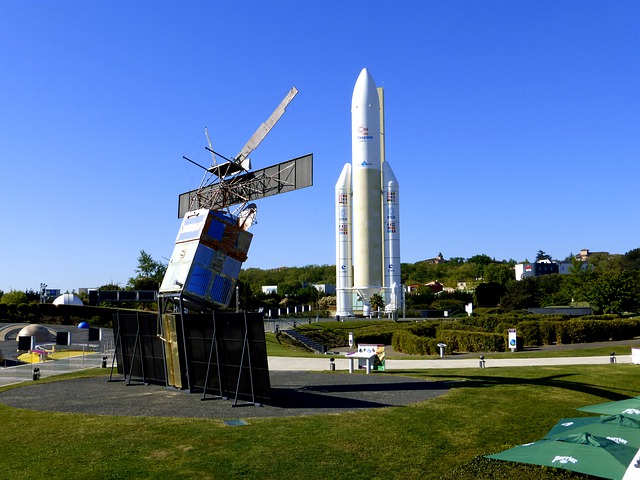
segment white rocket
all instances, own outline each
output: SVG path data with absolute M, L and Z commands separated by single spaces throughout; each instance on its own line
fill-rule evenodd
M 352 97 L 352 163 L 345 165 L 335 187 L 336 215 L 336 266 L 337 316 L 352 316 L 359 300 L 362 300 L 362 313 L 367 317 L 370 312 L 370 297 L 375 294 L 381 294 L 385 301 L 387 312 L 394 312 L 398 309 L 401 296 L 400 248 L 399 229 L 399 185 L 388 163 L 384 159 L 384 110 L 382 89 L 378 89 L 369 71 L 365 67 L 357 78 Z

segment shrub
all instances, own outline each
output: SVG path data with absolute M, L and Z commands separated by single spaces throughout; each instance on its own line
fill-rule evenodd
M 387 332 L 354 332 L 354 343 L 380 344 L 385 345 L 391 344 L 392 340 L 393 332 L 389 331 Z
M 526 321 L 520 322 L 517 326 L 517 336 L 522 338 L 525 345 L 538 346 L 543 344 L 543 341 L 540 326 L 541 322 L 535 321 Z
M 551 321 L 539 321 L 540 329 L 540 334 L 543 345 L 552 345 L 555 341 L 556 337 L 555 322 Z
M 408 329 L 413 334 L 424 337 L 435 337 L 437 327 L 441 324 L 438 322 L 423 322 L 419 323 L 415 323 L 409 326 Z
M 470 352 L 501 351 L 505 351 L 505 338 L 503 335 L 483 332 L 474 332 L 455 330 L 442 330 L 438 329 L 437 339 L 447 344 L 447 350 Z
M 431 354 L 431 343 L 435 340 L 418 336 L 406 330 L 400 330 L 393 333 L 392 340 L 392 348 L 396 351 L 408 354 L 419 355 L 427 355 Z
M 28 304 L 26 303 L 21 303 L 17 305 L 17 312 L 21 315 L 26 317 L 29 313 L 30 309 Z

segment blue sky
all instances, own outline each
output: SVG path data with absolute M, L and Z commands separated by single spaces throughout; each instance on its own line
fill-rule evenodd
M 401 186 L 401 261 L 414 262 L 442 253 L 447 258 L 486 254 L 497 259 L 531 260 L 539 249 L 559 259 L 584 248 L 620 254 L 640 246 L 640 228 L 635 218 L 640 147 L 640 4 L 635 1 L 461 1 L 229 2 L 114 1 L 110 2 L 9 0 L 0 3 L 0 155 L 2 168 L 0 196 L 0 291 L 37 289 L 41 281 L 62 291 L 113 283 L 124 285 L 134 273 L 140 249 L 165 262 L 171 254 L 178 227 L 177 195 L 198 186 L 202 171 L 182 159 L 183 155 L 208 165 L 204 127 L 208 127 L 215 150 L 232 157 L 293 85 L 300 91 L 279 123 L 251 157 L 256 169 L 309 153 L 314 153 L 314 187 L 258 201 L 258 223 L 252 227 L 254 239 L 245 267 L 265 268 L 335 263 L 334 187 L 343 165 L 350 161 L 350 100 L 359 71 L 366 66 L 385 91 L 387 157 Z

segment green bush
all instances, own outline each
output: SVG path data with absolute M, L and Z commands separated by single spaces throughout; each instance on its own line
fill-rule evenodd
M 392 340 L 393 333 L 394 332 L 390 331 L 385 332 L 354 332 L 354 343 L 378 344 L 387 345 L 391 344 Z
M 470 325 L 466 325 L 459 322 L 444 322 L 439 325 L 438 330 L 445 330 L 468 331 L 485 331 L 482 327 Z
M 555 343 L 561 344 L 586 343 L 613 340 L 631 339 L 640 334 L 640 320 L 628 319 L 619 319 L 592 320 L 583 318 L 575 319 L 560 319 L 555 316 L 555 320 L 535 321 L 529 321 L 521 322 L 517 325 L 518 337 L 523 338 L 524 344 L 530 346 L 549 345 Z
M 436 338 L 447 345 L 447 350 L 465 352 L 504 351 L 506 343 L 504 335 L 482 332 L 475 332 L 456 330 L 439 330 Z
M 522 338 L 525 345 L 538 346 L 543 344 L 543 340 L 540 327 L 542 322 L 536 321 L 522 321 L 517 326 L 517 336 Z
M 21 315 L 26 317 L 27 316 L 28 316 L 30 310 L 29 308 L 29 304 L 25 303 L 21 303 L 17 305 L 17 312 Z
M 406 330 L 400 330 L 393 333 L 392 340 L 392 346 L 395 351 L 415 355 L 430 355 L 432 352 L 431 346 L 434 340 L 429 338 L 416 335 Z
M 419 336 L 426 337 L 435 337 L 437 327 L 441 324 L 438 322 L 422 322 L 418 323 L 411 324 L 407 329 L 412 333 Z
M 551 345 L 555 342 L 556 336 L 555 322 L 551 321 L 539 321 L 540 329 L 540 335 L 543 345 Z
M 619 319 L 617 320 L 605 320 L 609 325 L 609 337 L 613 340 L 618 340 L 631 339 L 640 335 L 640 319 Z

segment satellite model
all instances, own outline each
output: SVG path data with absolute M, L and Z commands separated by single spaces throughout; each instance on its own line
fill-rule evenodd
M 261 125 L 236 157 L 229 159 L 214 151 L 205 128 L 213 164 L 207 168 L 187 159 L 206 171 L 198 188 L 179 195 L 178 217 L 183 219 L 175 243 L 174 249 L 159 291 L 159 314 L 117 314 L 115 320 L 116 346 L 112 368 L 117 356 L 118 371 L 124 374 L 129 385 L 135 377 L 145 383 L 153 383 L 202 393 L 202 399 L 210 395 L 217 399 L 234 398 L 234 407 L 240 398 L 258 405 L 270 399 L 270 384 L 262 313 L 252 312 L 219 312 L 215 310 L 229 305 L 242 263 L 246 260 L 252 237 L 248 230 L 255 220 L 257 211 L 254 200 L 312 185 L 312 154 L 297 158 L 252 172 L 249 154 L 259 145 L 282 115 L 297 92 L 293 87 L 267 121 Z M 225 160 L 219 164 L 216 157 Z M 167 309 L 173 304 L 173 313 Z
M 242 263 L 246 260 L 252 237 L 248 230 L 256 220 L 257 208 L 252 201 L 261 198 L 298 189 L 312 185 L 312 154 L 297 158 L 256 171 L 251 171 L 250 154 L 264 139 L 284 113 L 286 108 L 298 92 L 294 86 L 271 115 L 255 132 L 234 158 L 228 158 L 214 151 L 206 129 L 208 144 L 206 148 L 212 155 L 212 165 L 207 168 L 185 157 L 190 162 L 206 171 L 198 188 L 180 195 L 178 205 L 178 217 L 183 220 L 175 242 L 175 247 L 159 290 L 161 299 L 167 300 L 182 307 L 197 311 L 207 311 L 217 307 L 229 306 Z M 223 158 L 224 162 L 218 163 L 217 157 Z

